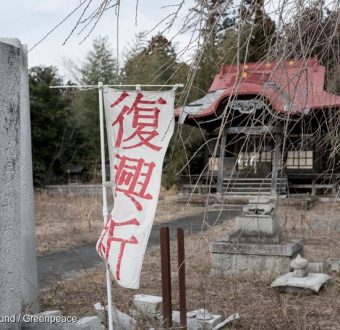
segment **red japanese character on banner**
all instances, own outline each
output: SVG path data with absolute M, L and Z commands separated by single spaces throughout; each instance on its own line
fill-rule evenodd
M 157 104 L 162 105 L 166 104 L 166 100 L 161 97 L 154 101 L 148 100 L 143 100 L 143 93 L 138 93 L 135 100 L 130 108 L 128 106 L 124 105 L 116 120 L 112 124 L 112 126 L 119 125 L 118 132 L 115 144 L 116 147 L 120 147 L 122 143 L 132 140 L 136 137 L 140 141 L 129 146 L 123 146 L 123 149 L 132 149 L 144 145 L 156 151 L 158 151 L 162 148 L 151 142 L 155 137 L 159 135 L 156 129 L 158 128 L 159 116 L 160 109 L 155 106 L 153 107 L 144 107 L 141 105 L 155 105 Z M 132 133 L 127 138 L 123 139 L 124 129 L 124 117 L 131 114 L 133 112 L 132 128 L 136 130 Z M 129 95 L 127 92 L 123 92 L 115 102 L 111 104 L 111 107 L 115 107 L 125 99 Z
M 146 193 L 151 177 L 155 164 L 154 162 L 147 162 L 142 158 L 137 159 L 124 156 L 117 155 L 115 156 L 120 160 L 119 164 L 114 166 L 116 173 L 115 181 L 116 183 L 116 192 L 121 192 L 125 194 L 133 202 L 139 212 L 142 210 L 142 205 L 133 197 L 137 197 L 149 200 L 154 199 L 150 193 Z
M 134 218 L 130 220 L 122 222 L 117 222 L 113 220 L 111 214 L 108 220 L 104 227 L 104 232 L 101 237 L 100 241 L 98 243 L 98 252 L 103 259 L 108 263 L 108 260 L 112 242 L 116 242 L 120 243 L 119 253 L 117 258 L 116 269 L 116 276 L 117 280 L 120 280 L 120 272 L 121 264 L 125 249 L 126 244 L 138 244 L 138 241 L 136 237 L 132 235 L 129 239 L 125 239 L 120 237 L 114 237 L 114 231 L 116 226 L 121 226 L 134 225 L 138 226 L 139 224 L 138 219 Z M 106 235 L 108 235 L 105 246 L 103 242 Z

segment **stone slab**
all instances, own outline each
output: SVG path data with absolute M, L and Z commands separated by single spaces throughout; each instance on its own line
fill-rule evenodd
M 210 244 L 209 248 L 211 253 L 216 254 L 242 254 L 251 255 L 274 256 L 286 256 L 290 257 L 294 256 L 298 253 L 302 254 L 303 246 L 303 240 L 296 239 L 285 243 L 279 244 L 261 244 L 243 243 L 235 244 L 235 242 L 225 241 L 215 241 Z
M 320 288 L 330 279 L 330 275 L 319 273 L 310 273 L 304 277 L 296 277 L 292 271 L 288 273 L 283 275 L 278 278 L 273 282 L 272 281 L 271 287 L 287 287 L 307 289 L 311 290 L 315 292 L 319 292 Z
M 242 231 L 249 234 L 257 234 L 272 235 L 276 234 L 280 229 L 280 223 L 277 218 L 266 215 L 244 215 L 236 217 L 236 231 Z
M 226 240 L 234 243 L 235 244 L 245 243 L 249 244 L 278 244 L 283 241 L 282 240 L 282 236 L 280 232 L 279 232 L 274 235 L 268 235 L 256 233 L 246 233 L 242 231 L 238 231 L 231 234 L 227 235 Z

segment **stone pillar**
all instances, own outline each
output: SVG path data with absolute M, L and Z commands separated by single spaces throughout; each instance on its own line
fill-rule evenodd
M 0 301 L 0 316 L 18 315 L 21 311 L 21 259 L 20 255 L 21 251 L 21 223 L 20 219 L 21 213 L 20 206 L 20 100 L 21 66 L 22 62 L 21 47 L 14 46 L 11 44 L 0 41 L 0 75 L 1 79 L 0 90 L 0 200 L 0 292 L 1 296 Z M 18 329 L 18 324 L 14 323 L 12 324 L 0 323 L 0 330 Z
M 220 154 L 218 171 L 217 190 L 217 192 L 222 193 L 223 193 L 223 187 L 224 169 L 224 161 L 225 155 L 226 137 L 227 135 L 225 129 L 222 134 L 220 146 Z
M 22 308 L 33 312 L 37 310 L 37 269 L 35 235 L 32 166 L 31 138 L 28 79 L 27 64 L 27 48 L 21 45 L 18 39 L 0 39 L 0 77 L 2 82 L 0 88 L 0 178 L 1 182 L 0 201 L 0 315 L 11 315 L 20 313 Z M 0 329 L 15 329 L 15 324 L 0 324 Z
M 27 46 L 23 44 L 22 49 L 21 90 L 21 102 L 20 114 L 21 118 L 20 133 L 20 162 L 21 180 L 20 184 L 21 212 L 21 237 L 22 241 L 21 248 L 22 248 L 21 255 L 22 281 L 21 290 L 23 307 L 28 308 L 30 312 L 38 312 L 38 287 L 37 268 L 36 247 L 35 232 L 34 209 L 33 179 L 32 160 L 31 132 L 30 117 L 29 90 L 27 52 Z

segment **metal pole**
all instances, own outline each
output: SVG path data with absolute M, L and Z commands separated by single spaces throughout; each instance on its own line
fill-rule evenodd
M 160 230 L 160 239 L 161 261 L 162 288 L 163 319 L 165 327 L 172 327 L 172 317 L 171 294 L 171 280 L 170 257 L 169 232 L 169 227 L 162 227 Z
M 178 258 L 178 270 L 179 292 L 179 300 L 180 322 L 180 328 L 184 330 L 188 329 L 187 328 L 186 305 L 186 294 L 185 271 L 185 257 L 184 236 L 184 232 L 182 228 L 177 228 L 177 236 Z
M 102 211 L 103 215 L 104 225 L 105 226 L 107 220 L 108 214 L 107 200 L 106 179 L 105 156 L 104 130 L 104 121 L 103 98 L 103 83 L 98 81 L 99 108 L 100 132 L 101 159 L 102 188 L 103 202 L 103 206 Z M 108 265 L 106 265 L 106 273 L 107 289 L 108 311 L 108 322 L 109 330 L 113 330 L 112 304 L 112 282 L 110 272 Z
M 222 194 L 223 193 L 223 189 L 224 169 L 224 164 L 225 152 L 226 140 L 227 134 L 225 130 L 224 130 L 222 134 L 220 145 L 220 154 L 218 170 L 218 171 L 217 192 Z

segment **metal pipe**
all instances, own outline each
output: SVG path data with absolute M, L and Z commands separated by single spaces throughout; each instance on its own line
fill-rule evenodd
M 169 231 L 169 227 L 162 227 L 160 230 L 160 239 L 161 265 L 162 287 L 162 293 L 163 315 L 164 327 L 172 327 L 172 316 L 171 293 L 171 279 L 170 256 Z
M 184 234 L 184 230 L 181 228 L 177 228 L 177 237 L 178 259 L 178 271 L 179 293 L 179 300 L 180 322 L 180 328 L 184 330 L 188 329 L 187 328 L 186 304 L 186 294 L 185 271 L 185 257 Z
M 104 224 L 105 227 L 108 215 L 107 199 L 106 180 L 105 157 L 104 129 L 104 120 L 103 97 L 103 82 L 98 82 L 99 109 L 100 131 L 101 163 L 102 185 L 103 205 L 102 212 Z M 106 267 L 107 296 L 108 304 L 108 320 L 109 330 L 113 330 L 112 302 L 112 282 L 110 272 L 108 265 Z

